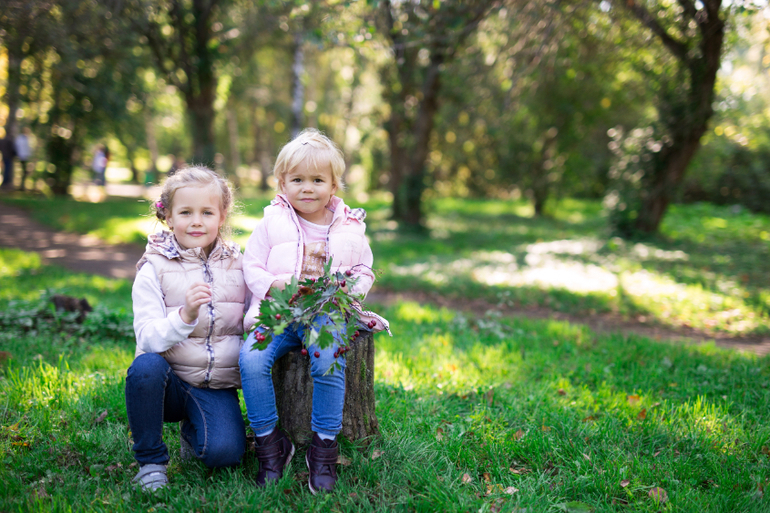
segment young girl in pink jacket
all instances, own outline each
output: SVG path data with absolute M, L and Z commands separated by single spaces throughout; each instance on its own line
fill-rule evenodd
M 331 260 L 333 269 L 351 273 L 357 279 L 350 293 L 366 294 L 374 281 L 372 252 L 365 237 L 364 209 L 350 209 L 334 194 L 343 186 L 341 179 L 345 164 L 341 151 L 331 140 L 316 130 L 308 128 L 284 147 L 277 158 L 274 170 L 279 192 L 248 240 L 243 260 L 244 278 L 254 298 L 244 320 L 245 328 L 252 326 L 259 313 L 259 302 L 268 295 L 271 288 L 283 289 L 293 276 L 300 280 L 322 276 L 324 263 Z M 279 479 L 294 453 L 294 446 L 283 431 L 275 427 L 278 420 L 271 372 L 274 362 L 289 351 L 301 348 L 304 332 L 301 326 L 292 324 L 263 350 L 251 350 L 256 332 L 251 333 L 241 349 L 240 363 L 243 391 L 251 427 L 256 436 L 256 453 L 260 464 L 256 480 L 258 487 Z M 325 349 L 314 346 L 308 347 L 313 380 L 312 429 L 314 434 L 305 459 L 309 470 L 309 487 L 312 493 L 322 490 L 332 490 L 336 482 L 337 434 L 341 431 L 345 390 L 345 359 L 341 356 L 336 361 L 340 364 L 333 373 L 325 374 L 335 360 L 335 352 L 342 343 L 342 333 L 334 333 L 336 344 Z M 319 319 L 318 324 L 328 324 L 328 319 Z

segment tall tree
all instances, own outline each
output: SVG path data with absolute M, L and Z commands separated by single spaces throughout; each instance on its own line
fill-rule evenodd
M 701 139 L 713 114 L 716 77 L 720 67 L 728 8 L 723 8 L 721 0 L 679 0 L 675 3 L 634 0 L 613 0 L 617 9 L 628 13 L 651 32 L 671 57 L 671 65 L 658 67 L 659 92 L 657 102 L 658 121 L 653 128 L 653 142 L 643 145 L 644 158 L 638 159 L 641 175 L 637 196 L 628 200 L 635 205 L 627 209 L 630 215 L 621 215 L 616 227 L 622 232 L 638 231 L 645 233 L 656 232 L 671 201 L 683 180 L 688 166 L 699 148 Z
M 441 75 L 446 65 L 453 60 L 468 37 L 496 4 L 497 0 L 468 0 L 448 2 L 425 0 L 402 2 L 383 0 L 378 4 L 377 25 L 389 44 L 392 59 L 382 70 L 385 100 L 391 109 L 386 125 L 390 147 L 390 188 L 393 194 L 393 217 L 407 227 L 422 229 L 424 220 L 422 198 L 425 187 L 426 165 L 435 116 L 441 100 Z
M 17 110 L 20 104 L 21 69 L 23 60 L 38 53 L 52 41 L 47 37 L 50 33 L 44 28 L 50 21 L 49 12 L 53 6 L 53 1 L 6 0 L 0 14 L 0 43 L 5 47 L 8 61 L 4 102 L 8 108 L 8 115 L 5 122 L 5 132 L 10 135 L 14 134 L 16 127 Z

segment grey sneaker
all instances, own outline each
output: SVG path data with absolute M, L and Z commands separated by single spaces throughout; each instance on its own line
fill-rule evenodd
M 139 471 L 131 482 L 137 484 L 144 491 L 152 492 L 164 487 L 168 484 L 167 470 L 165 465 L 151 464 L 148 464 L 141 466 Z

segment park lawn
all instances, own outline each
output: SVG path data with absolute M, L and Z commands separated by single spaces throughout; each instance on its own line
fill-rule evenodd
M 3 289 L 32 290 L 32 277 L 58 276 L 63 288 L 46 292 L 73 292 L 94 298 L 96 310 L 81 326 L 70 316 L 57 316 L 40 300 L 28 295 L 22 301 L 0 296 L 0 347 L 3 351 L 0 367 L 0 511 L 308 511 L 770 511 L 770 499 L 763 492 L 770 483 L 770 359 L 704 346 L 661 344 L 637 336 L 599 335 L 584 327 L 561 322 L 506 318 L 490 313 L 477 318 L 426 304 L 399 302 L 387 308 L 374 307 L 390 320 L 395 336 L 377 335 L 375 390 L 381 435 L 361 450 L 343 441 L 339 487 L 331 494 L 314 498 L 307 489 L 302 449 L 279 484 L 258 491 L 252 484 L 257 465 L 251 453 L 237 469 L 210 471 L 197 462 L 180 462 L 177 425 L 167 425 L 165 435 L 171 454 L 169 487 L 153 496 L 132 490 L 130 481 L 134 474 L 123 392 L 125 372 L 133 357 L 129 294 L 106 305 L 98 301 L 106 290 L 125 290 L 126 281 L 102 279 L 43 266 L 17 251 L 1 250 Z
M 600 202 L 565 199 L 556 204 L 552 218 L 534 218 L 531 205 L 524 201 L 481 200 L 442 198 L 427 203 L 430 236 L 404 233 L 390 220 L 387 200 L 375 195 L 365 203 L 348 200 L 353 207 L 366 207 L 368 232 L 374 254 L 379 290 L 431 292 L 455 299 L 481 298 L 493 304 L 527 308 L 535 305 L 577 315 L 613 312 L 649 323 L 673 327 L 691 327 L 707 333 L 760 336 L 770 334 L 770 216 L 754 214 L 740 208 L 700 204 L 672 206 L 663 223 L 660 236 L 645 241 L 629 242 L 610 235 Z M 148 203 L 143 200 L 114 199 L 98 204 L 62 199 L 47 200 L 20 198 L 2 200 L 26 208 L 41 222 L 54 223 L 57 228 L 96 235 L 111 242 L 138 242 L 161 225 L 148 215 Z M 262 194 L 242 198 L 232 225 L 234 239 L 243 246 L 271 196 Z

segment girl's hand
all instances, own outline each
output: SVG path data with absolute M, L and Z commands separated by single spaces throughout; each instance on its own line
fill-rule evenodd
M 291 278 L 284 280 L 276 280 L 272 283 L 270 289 L 275 288 L 279 290 L 284 290 L 286 285 L 287 284 L 291 282 Z
M 193 323 L 198 318 L 200 306 L 211 301 L 211 294 L 209 285 L 203 282 L 195 282 L 188 290 L 185 297 L 185 304 L 180 310 L 180 315 L 183 321 L 188 325 Z

